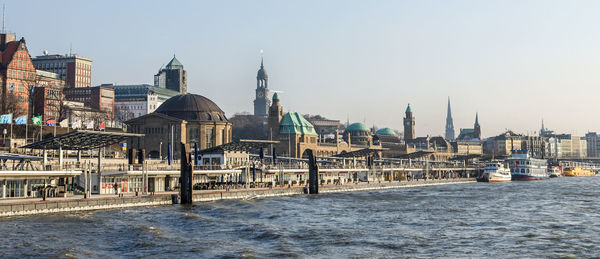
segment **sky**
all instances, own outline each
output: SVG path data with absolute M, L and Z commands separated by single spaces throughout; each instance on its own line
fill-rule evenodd
M 153 83 L 153 75 L 175 55 L 183 63 L 188 75 L 188 91 L 212 99 L 230 117 L 239 112 L 252 112 L 257 71 L 263 49 L 270 90 L 284 91 L 278 95 L 285 110 L 320 115 L 345 122 L 365 122 L 368 126 L 387 127 L 402 130 L 404 112 L 409 102 L 416 118 L 416 136 L 444 135 L 447 99 L 451 99 L 455 130 L 472 128 L 477 111 L 484 137 L 500 134 L 507 129 L 523 134 L 539 132 L 542 118 L 547 127 L 560 133 L 584 134 L 589 131 L 600 131 L 600 30 L 600 1 L 529 1 L 525 0 L 487 1 L 420 0 L 416 1 L 333 1 L 107 1 L 54 1 L 6 1 L 5 25 L 7 30 L 25 38 L 31 56 L 39 56 L 46 50 L 52 54 L 72 52 L 93 59 L 92 86 L 104 83 L 129 84 Z

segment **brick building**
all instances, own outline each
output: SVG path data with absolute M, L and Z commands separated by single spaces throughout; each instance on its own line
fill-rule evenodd
M 66 88 L 63 90 L 64 94 L 64 100 L 84 103 L 85 107 L 88 107 L 103 114 L 103 118 L 99 118 L 97 119 L 103 121 L 109 125 L 113 125 L 114 119 L 114 90 L 109 88 L 101 87 L 82 87 L 80 88 Z
M 61 107 L 63 99 L 63 95 L 62 91 L 65 86 L 65 81 L 61 79 L 60 75 L 55 73 L 40 70 L 36 70 L 36 86 L 33 91 L 32 100 L 33 106 L 31 112 L 33 116 L 43 115 L 43 120 L 53 119 L 58 121 L 60 119 Z
M 30 90 L 35 85 L 36 79 L 36 73 L 24 39 L 16 40 L 16 34 L 0 33 L 0 84 L 1 88 L 0 92 L 1 110 L 3 114 L 12 112 L 14 117 L 25 115 L 29 113 L 28 101 Z
M 47 53 L 44 55 L 35 57 L 32 61 L 36 69 L 47 71 L 59 74 L 61 78 L 65 80 L 66 84 L 66 87 L 87 87 L 91 86 L 91 82 L 92 60 L 87 58 L 75 55 L 48 55 Z

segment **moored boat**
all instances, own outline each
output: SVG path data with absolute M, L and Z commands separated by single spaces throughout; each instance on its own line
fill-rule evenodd
M 482 177 L 476 179 L 481 182 L 507 182 L 511 181 L 511 175 L 510 170 L 505 167 L 502 163 L 498 162 L 489 162 L 485 164 L 483 172 Z
M 565 176 L 574 177 L 578 177 L 595 176 L 595 173 L 589 170 L 580 168 L 581 167 L 567 167 L 569 168 L 565 168 L 564 173 Z
M 560 167 L 553 167 L 549 166 L 548 169 L 548 173 L 550 178 L 562 177 L 563 175 L 562 171 Z
M 534 158 L 530 156 L 529 152 L 526 150 L 519 150 L 513 152 L 512 156 L 508 160 L 512 178 L 513 181 L 520 180 L 541 180 L 548 179 L 549 175 L 547 171 L 547 160 Z

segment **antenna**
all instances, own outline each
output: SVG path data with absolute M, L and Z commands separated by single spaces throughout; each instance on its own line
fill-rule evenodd
M 6 33 L 5 24 L 5 4 L 3 4 L 2 13 L 2 33 Z
M 72 42 L 70 42 L 70 45 L 69 56 L 73 55 L 72 54 Z

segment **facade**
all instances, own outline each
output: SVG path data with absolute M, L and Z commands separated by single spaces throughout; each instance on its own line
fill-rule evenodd
M 484 152 L 489 155 L 495 157 L 506 156 L 510 156 L 514 150 L 522 150 L 523 136 L 515 133 L 511 131 L 508 131 L 503 134 L 499 135 L 495 137 L 488 138 L 484 143 Z
M 114 90 L 115 99 L 114 110 L 114 119 L 117 126 L 121 126 L 124 122 L 153 112 L 163 103 L 170 98 L 179 94 L 179 92 L 146 84 L 132 85 L 103 84 L 99 87 L 109 88 Z
M 559 135 L 555 135 L 549 138 L 547 147 L 546 152 L 549 157 L 556 158 L 583 158 L 587 157 L 587 142 L 585 137 L 574 136 L 570 134 L 561 134 Z
M 275 93 L 273 97 L 274 101 L 270 108 L 268 123 L 269 124 L 268 131 L 277 133 L 272 135 L 272 140 L 280 142 L 274 146 L 277 154 L 290 157 L 299 158 L 304 157 L 307 149 L 311 149 L 316 156 L 333 156 L 345 152 L 349 152 L 367 148 L 381 148 L 381 146 L 376 146 L 372 144 L 370 146 L 354 144 L 342 141 L 338 138 L 337 133 L 333 142 L 320 142 L 314 126 L 303 116 L 296 112 L 292 112 L 284 114 L 278 95 Z
M 11 113 L 16 117 L 29 114 L 29 106 L 28 101 L 30 97 L 30 89 L 33 88 L 36 82 L 36 72 L 27 48 L 24 37 L 17 41 L 15 34 L 2 33 L 0 36 L 0 84 L 2 88 L 0 92 L 1 96 L 1 107 L 2 113 Z
M 62 103 L 60 121 L 66 120 L 69 125 L 72 125 L 76 122 L 81 122 L 81 127 L 87 129 L 89 124 L 93 128 L 97 127 L 103 122 L 107 123 L 108 117 L 105 113 L 87 106 L 83 102 L 71 101 L 63 101 Z
M 99 112 L 103 115 L 102 118 L 97 119 L 106 123 L 106 124 L 113 125 L 114 117 L 114 90 L 110 88 L 102 87 L 80 87 L 78 88 L 65 88 L 63 92 L 64 94 L 64 99 L 67 101 L 82 102 L 87 107 Z
M 413 116 L 412 110 L 409 103 L 405 112 L 404 125 L 404 140 L 407 141 L 414 139 L 415 139 L 415 119 Z
M 482 155 L 483 153 L 483 146 L 481 142 L 461 141 L 456 141 L 451 143 L 454 151 L 457 155 Z
M 259 116 L 267 117 L 268 116 L 267 112 L 271 104 L 269 98 L 268 80 L 268 76 L 263 64 L 263 60 L 261 58 L 261 64 L 260 68 L 257 73 L 257 86 L 255 91 L 254 110 L 254 115 Z
M 585 136 L 587 147 L 587 157 L 591 157 L 593 158 L 600 157 L 600 139 L 599 135 L 595 132 L 588 132 Z
M 453 123 L 453 119 L 451 113 L 450 99 L 448 98 L 447 116 L 446 121 L 445 134 L 445 138 L 448 140 L 454 140 L 455 136 L 454 126 Z
M 478 121 L 478 114 L 476 113 L 475 123 L 474 124 L 474 128 L 472 128 L 460 129 L 460 133 L 458 137 L 456 139 L 459 141 L 480 141 L 481 139 L 481 128 Z
M 35 67 L 35 69 L 47 71 L 58 74 L 66 83 L 66 87 L 70 88 L 75 87 L 87 87 L 91 86 L 92 59 L 91 59 L 75 55 L 60 55 L 56 54 L 52 55 L 45 54 L 45 55 L 36 57 L 32 60 Z
M 41 70 L 36 70 L 36 86 L 33 90 L 32 101 L 33 104 L 31 112 L 33 116 L 43 115 L 43 120 L 53 119 L 58 121 L 60 119 L 62 102 L 63 102 L 63 89 L 66 83 L 58 74 Z
M 154 85 L 155 87 L 167 89 L 178 92 L 180 94 L 187 94 L 187 73 L 184 69 L 182 64 L 174 56 L 172 60 L 167 64 L 165 68 L 161 68 L 158 73 L 154 77 Z
M 191 148 L 196 142 L 200 149 L 204 149 L 231 142 L 232 124 L 229 122 L 224 113 L 217 105 L 208 98 L 199 95 L 187 93 L 170 98 L 157 108 L 154 112 L 125 122 L 128 126 L 127 131 L 133 133 L 141 133 L 147 135 L 143 138 L 133 138 L 128 141 L 128 147 L 138 149 L 145 149 L 148 157 L 155 158 L 161 158 L 166 157 L 169 152 L 172 152 L 174 159 L 179 159 L 181 154 L 180 142 L 186 143 Z
M 323 138 L 328 135 L 328 136 L 335 135 L 340 126 L 340 121 L 338 120 L 332 120 L 321 118 L 323 119 L 309 118 L 308 121 L 315 127 L 315 131 Z

